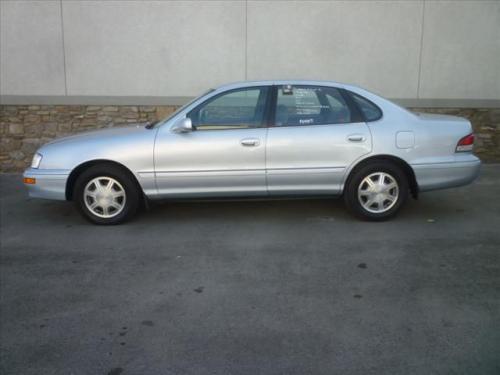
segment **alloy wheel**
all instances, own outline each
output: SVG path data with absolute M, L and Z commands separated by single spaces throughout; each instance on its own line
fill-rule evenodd
M 358 190 L 358 198 L 359 202 L 364 209 L 372 213 L 384 213 L 391 209 L 397 202 L 399 195 L 399 186 L 395 178 L 389 174 L 384 172 L 377 172 L 369 175 L 364 178 L 359 185 Z
M 123 211 L 126 201 L 126 194 L 122 185 L 116 180 L 110 177 L 101 176 L 90 180 L 85 187 L 83 192 L 85 205 L 90 212 L 95 215 L 102 218 L 110 218 L 114 217 Z

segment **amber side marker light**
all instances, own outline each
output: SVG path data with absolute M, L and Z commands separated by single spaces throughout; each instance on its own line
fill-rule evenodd
M 24 183 L 27 184 L 36 184 L 36 180 L 37 179 L 33 178 L 24 177 L 23 180 Z

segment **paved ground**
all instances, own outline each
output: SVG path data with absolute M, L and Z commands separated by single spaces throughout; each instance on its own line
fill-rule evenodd
M 500 166 L 486 166 L 479 181 L 469 187 L 426 194 L 409 203 L 397 220 L 384 223 L 357 222 L 346 213 L 341 201 L 318 200 L 261 202 L 173 203 L 157 206 L 126 226 L 93 227 L 78 216 L 71 204 L 28 199 L 18 176 L 1 176 L 1 337 L 0 374 L 155 374 L 500 374 Z

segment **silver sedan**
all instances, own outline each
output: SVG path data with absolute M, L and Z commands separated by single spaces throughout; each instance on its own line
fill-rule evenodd
M 209 91 L 181 108 L 169 117 L 153 124 L 113 128 L 85 133 L 56 140 L 41 147 L 34 156 L 31 167 L 24 172 L 24 181 L 32 197 L 73 201 L 84 216 L 95 224 L 117 224 L 131 218 L 146 200 L 212 197 L 343 196 L 348 208 L 357 216 L 371 220 L 384 220 L 396 214 L 410 195 L 416 197 L 421 192 L 470 184 L 478 175 L 481 161 L 472 154 L 474 138 L 470 121 L 459 117 L 412 113 L 383 98 L 356 86 L 323 81 L 261 81 L 230 84 Z

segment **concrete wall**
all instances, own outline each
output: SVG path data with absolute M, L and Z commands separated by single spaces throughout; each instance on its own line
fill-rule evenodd
M 131 1 L 46 0 L 40 1 L 0 0 L 0 92 L 3 104 L 74 103 L 115 101 L 121 105 L 120 97 L 129 97 L 130 104 L 158 103 L 175 104 L 214 86 L 231 81 L 251 79 L 308 78 L 343 81 L 358 84 L 390 98 L 407 99 L 413 105 L 434 103 L 464 106 L 500 106 L 500 1 L 395 1 Z

